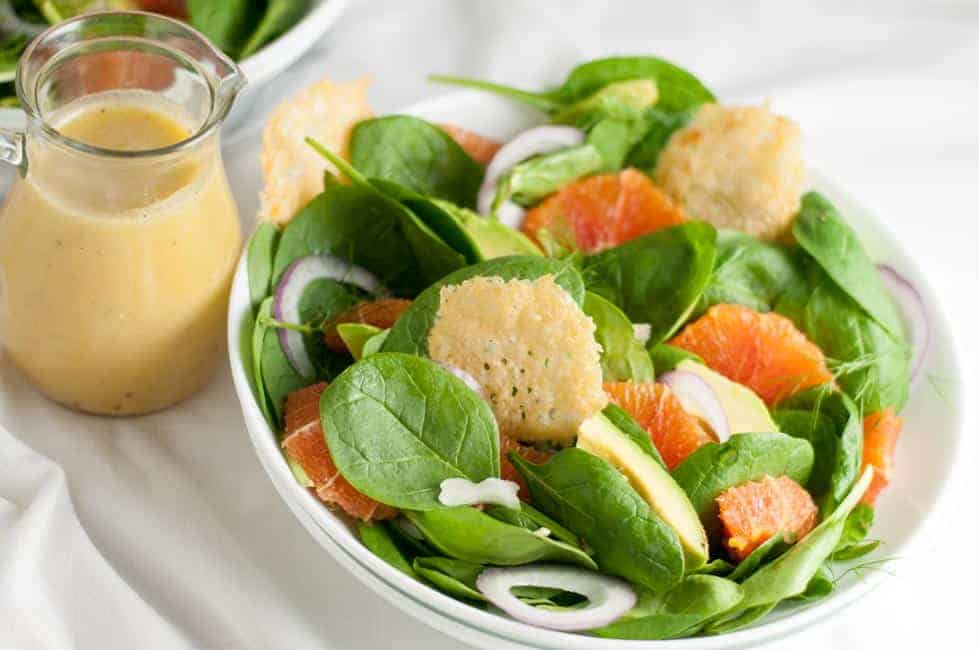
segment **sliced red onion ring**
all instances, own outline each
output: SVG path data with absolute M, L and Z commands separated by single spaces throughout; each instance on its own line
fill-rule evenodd
M 671 388 L 685 410 L 705 421 L 711 428 L 717 437 L 719 442 L 724 442 L 731 437 L 730 428 L 726 413 L 720 400 L 710 385 L 703 379 L 692 372 L 680 370 L 675 370 L 662 375 L 658 380 Z
M 300 325 L 299 303 L 308 285 L 315 280 L 326 278 L 353 285 L 373 294 L 384 294 L 388 291 L 383 287 L 377 277 L 365 269 L 333 256 L 324 254 L 307 256 L 298 259 L 287 268 L 275 291 L 273 302 L 273 316 L 281 322 Z M 279 328 L 278 335 L 281 346 L 291 365 L 302 377 L 309 378 L 315 376 L 315 368 L 306 349 L 302 333 L 294 330 Z
M 439 503 L 448 506 L 473 506 L 483 504 L 493 504 L 516 510 L 520 509 L 520 501 L 518 497 L 519 486 L 516 482 L 493 477 L 489 477 L 478 483 L 462 478 L 454 478 L 446 479 L 440 484 Z
M 485 399 L 485 394 L 482 387 L 476 379 L 468 372 L 452 364 L 446 362 L 438 361 L 436 363 L 453 375 L 463 381 L 466 385 L 480 396 Z
M 578 568 L 553 565 L 533 564 L 516 567 L 493 567 L 485 569 L 478 577 L 476 583 L 477 589 L 493 604 L 517 620 L 539 627 L 564 631 L 575 631 L 593 629 L 612 623 L 631 609 L 637 601 L 637 595 L 628 583 L 618 578 Z M 588 599 L 588 605 L 581 609 L 554 611 L 534 607 L 523 602 L 511 593 L 512 587 L 529 586 L 555 588 L 582 595 Z
M 526 211 L 523 207 L 510 200 L 506 200 L 497 211 L 496 218 L 503 224 L 516 230 L 521 229 L 526 215 Z
M 912 282 L 892 267 L 885 264 L 878 264 L 877 268 L 886 287 L 898 304 L 904 317 L 905 323 L 908 330 L 912 348 L 911 369 L 912 380 L 919 372 L 926 352 L 930 342 L 930 324 L 922 295 Z
M 479 212 L 485 215 L 490 214 L 496 194 L 499 179 L 517 164 L 531 157 L 582 144 L 585 139 L 585 133 L 577 128 L 566 126 L 547 125 L 529 129 L 520 133 L 498 150 L 488 165 L 477 199 L 477 205 Z

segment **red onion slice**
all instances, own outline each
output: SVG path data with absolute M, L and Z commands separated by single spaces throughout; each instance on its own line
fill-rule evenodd
M 709 425 L 717 437 L 719 442 L 723 442 L 730 438 L 730 428 L 726 413 L 720 400 L 710 385 L 703 379 L 692 372 L 680 370 L 675 370 L 662 375 L 658 380 L 671 388 L 685 410 L 702 419 Z
M 553 565 L 533 564 L 516 567 L 493 567 L 485 569 L 478 577 L 476 583 L 477 589 L 493 604 L 517 620 L 539 627 L 564 631 L 577 631 L 597 628 L 612 623 L 631 609 L 637 601 L 637 595 L 628 583 L 618 578 L 578 568 Z M 587 598 L 588 604 L 584 608 L 562 611 L 553 611 L 534 607 L 523 602 L 511 593 L 512 587 L 529 586 L 555 588 L 582 595 Z
M 452 364 L 446 362 L 438 361 L 436 363 L 453 375 L 463 381 L 466 385 L 480 396 L 485 399 L 485 394 L 482 387 L 476 379 L 468 372 Z
M 898 304 L 903 315 L 912 348 L 911 367 L 911 379 L 915 378 L 919 372 L 926 352 L 930 342 L 930 325 L 923 297 L 912 282 L 892 267 L 885 264 L 878 264 L 877 269 L 885 286 Z
M 388 293 L 376 276 L 364 269 L 334 256 L 324 254 L 307 256 L 298 259 L 286 269 L 275 291 L 273 302 L 273 316 L 281 322 L 300 325 L 299 303 L 306 289 L 313 281 L 326 278 L 355 286 L 373 294 L 383 294 Z M 284 353 L 297 373 L 306 378 L 315 377 L 315 368 L 304 343 L 302 333 L 294 330 L 279 328 L 277 333 Z
M 585 139 L 585 133 L 575 127 L 547 125 L 529 129 L 520 133 L 502 147 L 494 156 L 488 165 L 477 199 L 477 205 L 479 212 L 485 215 L 490 214 L 497 190 L 497 185 L 500 178 L 516 165 L 531 157 L 582 144 Z

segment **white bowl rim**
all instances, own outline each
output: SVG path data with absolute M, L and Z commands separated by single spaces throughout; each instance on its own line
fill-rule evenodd
M 744 647 L 771 640 L 824 620 L 873 590 L 888 575 L 878 571 L 826 599 L 798 607 L 781 618 L 757 623 L 748 628 L 723 635 L 656 641 L 605 639 L 537 628 L 474 607 L 454 599 L 403 574 L 358 543 L 350 548 L 340 539 L 350 532 L 346 523 L 328 509 L 309 491 L 296 482 L 276 442 L 276 435 L 267 424 L 255 400 L 241 358 L 237 353 L 244 315 L 249 308 L 245 248 L 236 271 L 229 306 L 229 353 L 233 380 L 251 440 L 262 465 L 277 490 L 300 521 L 334 558 L 391 603 L 438 629 L 470 642 L 478 640 L 466 636 L 478 631 L 481 642 L 505 643 L 515 647 L 541 647 L 574 650 L 616 650 L 626 648 L 721 648 Z M 953 447 L 945 450 L 951 459 L 930 506 L 922 515 L 898 550 L 912 546 L 926 527 L 938 501 L 942 498 L 959 463 L 963 419 L 960 387 L 963 383 L 958 351 L 948 320 L 933 290 L 913 264 L 916 285 L 928 304 L 934 330 L 947 340 L 949 367 L 954 394 L 949 405 L 953 427 Z M 466 100 L 472 101 L 472 91 L 457 91 L 414 104 L 398 112 L 422 116 L 450 112 Z M 884 233 L 888 245 L 904 254 L 904 250 L 871 210 L 861 209 L 861 219 Z M 823 173 L 811 173 L 820 189 L 831 187 L 835 200 L 844 197 L 848 205 L 859 205 Z M 237 303 L 234 296 L 246 297 Z M 426 611 L 435 618 L 422 616 Z

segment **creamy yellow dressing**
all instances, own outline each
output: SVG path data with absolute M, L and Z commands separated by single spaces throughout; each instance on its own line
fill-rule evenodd
M 9 356 L 46 395 L 71 407 L 95 413 L 130 414 L 153 411 L 181 400 L 205 383 L 222 353 L 228 288 L 241 241 L 237 211 L 227 183 L 216 140 L 164 156 L 124 159 L 84 154 L 36 137 L 28 150 L 28 175 L 15 181 L 0 217 L 0 331 Z M 192 134 L 193 126 L 173 107 L 148 94 L 123 91 L 89 97 L 63 116 L 45 116 L 61 133 L 73 139 L 105 149 L 136 151 L 177 144 Z

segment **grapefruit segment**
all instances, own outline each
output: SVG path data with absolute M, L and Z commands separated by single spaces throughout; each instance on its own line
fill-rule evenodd
M 529 211 L 523 225 L 524 232 L 540 244 L 540 234 L 545 231 L 561 245 L 569 249 L 590 253 L 621 244 L 645 234 L 686 221 L 683 211 L 643 173 L 632 168 L 616 173 L 600 174 L 584 178 L 568 184 Z
M 872 506 L 881 492 L 889 483 L 893 473 L 894 457 L 897 440 L 901 432 L 903 424 L 902 418 L 896 416 L 892 407 L 873 413 L 865 417 L 863 424 L 864 434 L 861 473 L 869 465 L 874 466 L 874 474 L 870 485 L 860 501 Z
M 805 536 L 816 524 L 818 509 L 812 498 L 804 488 L 787 476 L 773 477 L 767 476 L 759 481 L 751 481 L 728 489 L 717 497 L 719 517 L 723 528 L 722 539 L 731 559 L 739 563 L 759 546 L 780 532 L 787 543 L 794 543 Z
M 375 301 L 360 303 L 352 308 L 337 315 L 329 320 L 330 326 L 324 334 L 324 339 L 327 346 L 331 351 L 341 354 L 348 352 L 346 345 L 338 333 L 336 325 L 344 323 L 358 323 L 370 325 L 383 329 L 387 329 L 393 326 L 398 317 L 411 305 L 411 300 L 392 298 L 383 298 Z
M 476 162 L 482 165 L 487 165 L 501 147 L 503 143 L 451 124 L 444 123 L 437 125 L 447 134 Z
M 629 413 L 648 433 L 667 466 L 671 471 L 700 446 L 714 440 L 692 415 L 686 412 L 667 385 L 656 383 L 608 382 L 603 385 L 611 401 Z
M 322 382 L 293 392 L 287 396 L 285 407 L 286 437 L 282 445 L 292 459 L 300 465 L 312 483 L 319 498 L 327 504 L 338 506 L 350 516 L 365 521 L 393 518 L 398 513 L 395 509 L 380 503 L 359 492 L 342 476 L 332 460 L 320 421 L 319 406 L 320 397 L 327 384 Z
M 790 320 L 776 313 L 760 313 L 741 305 L 720 304 L 712 307 L 700 318 L 686 326 L 669 344 L 701 356 L 707 366 L 734 381 L 750 388 L 770 406 L 808 388 L 831 382 L 833 378 L 826 365 L 822 351 L 799 331 Z

